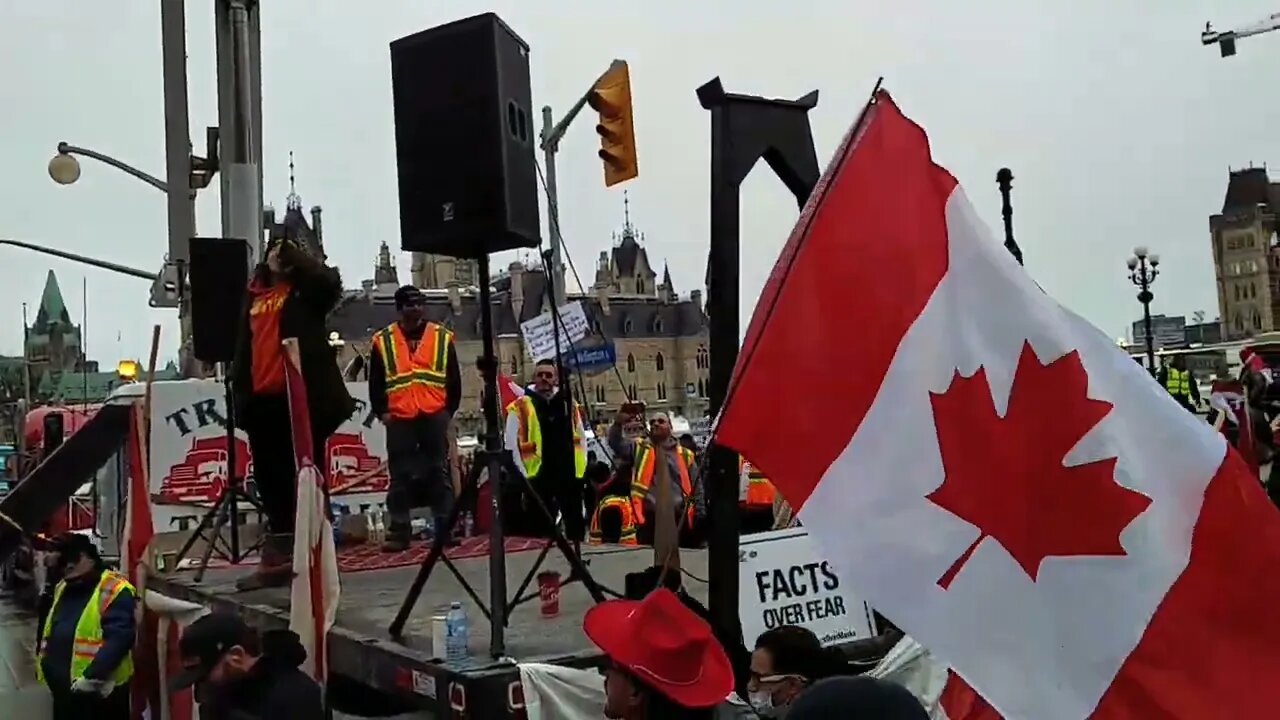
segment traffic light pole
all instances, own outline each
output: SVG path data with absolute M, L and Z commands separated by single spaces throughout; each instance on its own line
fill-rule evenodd
M 565 304 L 565 269 L 563 259 L 563 240 L 560 228 L 555 163 L 555 155 L 558 150 L 558 145 L 572 122 L 587 105 L 591 95 L 599 81 L 623 61 L 615 59 L 607 70 L 594 81 L 591 86 L 574 104 L 564 118 L 555 123 L 551 106 L 542 107 L 543 127 L 540 134 L 541 148 L 544 152 L 545 182 L 551 238 L 552 266 L 546 270 L 554 273 L 555 301 L 557 308 Z
M 565 304 L 565 276 L 562 252 L 562 238 L 559 224 L 558 201 L 555 160 L 559 137 L 552 135 L 556 128 L 553 119 L 553 112 L 551 106 L 543 106 L 542 111 L 543 120 L 542 143 L 544 155 L 546 194 L 551 238 L 551 266 L 545 270 L 554 281 L 555 293 L 554 301 L 557 309 Z M 581 110 L 583 102 L 578 104 L 577 111 Z M 571 120 L 574 114 L 567 116 L 566 120 Z

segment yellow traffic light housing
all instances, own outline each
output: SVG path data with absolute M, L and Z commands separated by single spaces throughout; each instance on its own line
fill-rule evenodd
M 635 143 L 632 102 L 628 64 L 624 61 L 616 61 L 598 81 L 588 97 L 588 104 L 599 113 L 599 122 L 595 128 L 601 139 L 601 148 L 598 153 L 604 164 L 605 186 L 610 187 L 638 176 L 637 156 Z

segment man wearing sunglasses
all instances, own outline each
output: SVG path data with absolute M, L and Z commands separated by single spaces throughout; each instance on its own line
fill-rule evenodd
M 567 539 L 580 543 L 585 536 L 586 520 L 584 505 L 584 492 L 587 461 L 584 426 L 580 406 L 572 400 L 568 382 L 561 385 L 557 365 L 552 359 L 542 359 L 535 363 L 533 384 L 529 391 L 507 406 L 506 444 L 511 450 L 516 467 L 529 478 L 530 484 L 554 517 L 558 511 L 562 515 Z M 521 507 L 522 520 L 511 530 L 512 534 L 526 533 L 540 537 L 551 537 L 551 525 L 531 497 Z
M 639 545 L 653 544 L 657 528 L 655 513 L 658 503 L 655 482 L 665 475 L 670 486 L 677 531 L 682 538 L 689 540 L 696 517 L 705 516 L 705 507 L 696 458 L 693 452 L 682 446 L 673 435 L 670 417 L 665 411 L 650 415 L 648 436 L 633 440 L 624 436 L 623 428 L 637 419 L 630 406 L 624 405 L 608 431 L 608 442 L 618 462 L 631 467 L 631 497 L 633 518 L 636 525 Z M 658 462 L 666 465 L 666 473 L 658 471 Z

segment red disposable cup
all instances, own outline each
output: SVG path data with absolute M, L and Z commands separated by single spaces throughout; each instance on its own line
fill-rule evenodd
M 539 589 L 540 605 L 540 614 L 544 617 L 553 617 L 559 614 L 559 597 L 561 581 L 560 573 L 556 571 L 543 571 L 538 574 L 537 579 Z

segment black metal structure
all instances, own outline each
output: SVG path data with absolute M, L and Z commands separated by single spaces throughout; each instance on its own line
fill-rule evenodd
M 530 597 L 520 597 L 545 556 L 546 550 L 518 590 L 517 597 L 509 601 L 507 595 L 504 535 L 500 507 L 503 494 L 500 490 L 504 475 L 513 482 L 522 481 L 528 484 L 528 479 L 515 468 L 510 454 L 504 450 L 501 436 L 497 360 L 494 345 L 494 332 L 488 255 L 478 257 L 478 271 L 481 277 L 480 292 L 484 390 L 482 394 L 486 427 L 484 449 L 465 481 L 444 528 L 437 528 L 432 547 L 411 584 L 399 611 L 389 627 L 389 634 L 394 638 L 402 637 L 404 627 L 436 563 L 442 559 L 471 598 L 490 622 L 490 655 L 496 659 L 505 656 L 505 630 L 511 610 Z M 484 467 L 491 485 L 490 562 L 490 597 L 487 606 L 444 553 L 445 541 L 455 527 L 462 510 L 478 492 L 479 473 Z M 530 494 L 552 528 L 552 540 L 570 565 L 572 579 L 581 582 L 597 603 L 605 600 L 604 593 L 585 566 L 578 553 L 559 530 L 551 512 L 530 486 Z M 559 333 L 558 312 L 553 312 L 554 330 Z
M 1004 245 L 1020 265 L 1024 264 L 1022 252 L 1014 238 L 1012 219 L 1013 212 L 1010 198 L 1012 181 L 1014 177 L 1012 172 L 1008 167 L 1000 169 L 997 173 L 996 179 L 1002 199 L 1002 214 L 1005 237 Z
M 244 488 L 245 479 L 237 471 L 238 456 L 236 438 L 236 422 L 230 366 L 224 364 L 223 373 L 227 475 L 227 482 L 212 507 L 204 514 L 196 528 L 187 538 L 175 557 L 174 563 L 175 567 L 185 559 L 198 539 L 205 539 L 206 545 L 195 575 L 196 583 L 202 580 L 210 558 L 214 552 L 233 565 L 238 565 L 260 546 L 262 538 L 247 547 L 241 547 L 240 530 L 240 502 L 244 502 L 261 514 L 261 504 Z M 225 544 L 221 535 L 223 527 L 230 525 L 229 536 Z
M 1150 305 L 1154 296 L 1150 289 L 1159 274 L 1158 265 L 1158 256 L 1148 253 L 1142 248 L 1137 248 L 1133 256 L 1128 259 L 1127 264 L 1130 271 L 1131 282 L 1140 289 L 1137 298 L 1143 308 L 1143 323 L 1145 338 L 1145 350 L 1149 372 L 1154 376 L 1157 370 L 1155 356 L 1154 341 Z
M 739 350 L 740 302 L 739 280 L 740 258 L 740 185 L 761 157 L 803 207 L 820 176 L 808 113 L 817 104 L 817 90 L 795 100 L 768 99 L 757 96 L 726 93 L 718 76 L 696 91 L 702 107 L 711 112 L 711 224 L 708 269 L 708 298 L 710 366 L 710 414 L 715 417 L 725 402 Z M 709 611 L 719 631 L 730 637 L 741 637 L 738 577 L 739 568 L 738 459 L 735 451 L 713 443 L 709 449 L 709 469 L 705 476 L 708 502 Z

